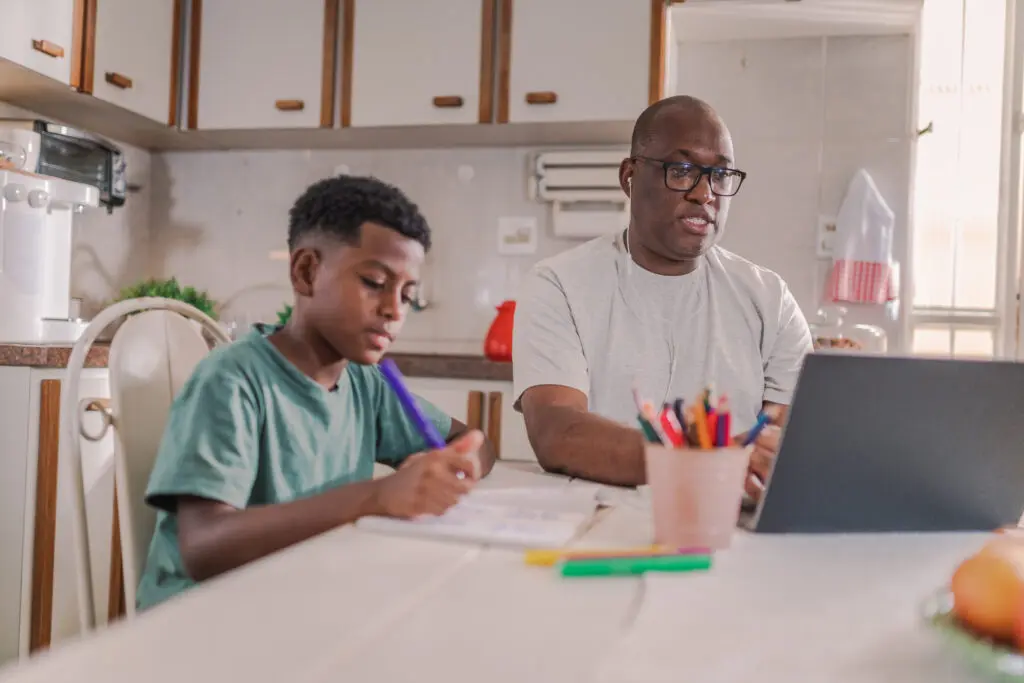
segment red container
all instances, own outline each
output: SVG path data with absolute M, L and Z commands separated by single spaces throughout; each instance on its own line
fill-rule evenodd
M 513 324 L 514 323 L 515 301 L 507 300 L 497 307 L 498 314 L 492 323 L 485 338 L 484 353 L 487 358 L 496 362 L 512 362 Z

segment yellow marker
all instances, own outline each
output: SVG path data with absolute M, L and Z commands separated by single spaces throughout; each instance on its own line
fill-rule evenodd
M 619 557 L 633 557 L 685 552 L 665 546 L 654 545 L 645 547 L 631 548 L 599 549 L 555 550 L 546 549 L 528 550 L 525 554 L 525 564 L 533 566 L 553 566 L 562 560 L 614 558 Z

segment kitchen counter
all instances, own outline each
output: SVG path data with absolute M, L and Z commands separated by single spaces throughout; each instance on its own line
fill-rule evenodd
M 458 379 L 512 382 L 512 364 L 491 361 L 480 355 L 457 354 L 395 353 L 388 355 L 395 363 L 403 374 L 412 377 Z
M 510 363 L 495 363 L 480 355 L 433 353 L 395 353 L 390 355 L 403 374 L 412 377 L 462 379 L 486 381 L 512 381 L 512 367 Z M 63 368 L 67 366 L 72 347 L 65 345 L 0 344 L 0 366 L 9 366 L 47 368 Z M 86 368 L 106 368 L 110 345 L 97 343 L 91 349 L 86 360 Z
M 39 345 L 0 343 L 0 366 L 19 367 L 54 368 L 66 368 L 73 347 L 66 345 Z M 108 366 L 109 345 L 97 343 L 93 345 L 86 359 L 85 367 L 92 368 L 100 368 Z

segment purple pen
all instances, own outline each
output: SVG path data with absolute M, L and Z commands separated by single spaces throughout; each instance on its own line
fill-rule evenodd
M 378 366 L 385 379 L 396 395 L 407 415 L 412 421 L 431 449 L 445 449 L 446 444 L 434 425 L 425 415 L 416 400 L 406 387 L 401 374 L 394 362 L 386 358 L 381 360 Z

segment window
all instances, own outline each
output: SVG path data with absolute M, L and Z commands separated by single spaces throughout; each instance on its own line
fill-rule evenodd
M 911 302 L 912 352 L 927 355 L 992 358 L 999 350 L 1001 315 L 999 308 L 999 216 L 1006 8 L 1004 0 L 926 0 L 923 5 L 918 102 L 919 130 L 931 129 L 919 137 L 915 170 L 912 239 L 913 298 Z

